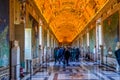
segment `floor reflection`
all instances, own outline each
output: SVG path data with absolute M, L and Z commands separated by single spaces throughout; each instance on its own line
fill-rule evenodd
M 115 71 L 114 69 L 101 65 L 97 64 L 95 64 L 92 62 L 84 61 L 80 61 L 82 62 L 71 62 L 70 61 L 69 66 L 65 66 L 61 63 L 62 64 L 57 63 L 55 66 L 54 62 L 50 62 L 48 67 L 46 72 L 46 70 L 45 70 L 42 72 L 38 72 L 34 75 L 32 76 L 32 80 L 120 80 L 120 73 Z

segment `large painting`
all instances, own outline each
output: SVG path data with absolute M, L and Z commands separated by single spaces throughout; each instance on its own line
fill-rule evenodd
M 47 46 L 47 29 L 44 29 L 44 46 Z M 52 43 L 52 42 L 51 41 L 51 43 Z
M 32 17 L 30 17 L 30 21 L 31 19 L 30 24 L 32 25 L 30 25 L 32 28 L 32 48 L 33 58 L 37 58 L 38 57 L 38 53 L 39 41 L 39 31 L 38 24 L 34 18 Z
M 83 45 L 85 51 L 87 48 L 87 35 L 85 33 L 83 36 Z
M 9 32 L 8 28 L 9 30 L 9 0 L 0 0 L 0 67 L 4 67 L 8 66 L 9 62 L 9 33 L 8 35 Z
M 105 48 L 104 51 L 104 55 L 107 55 L 107 51 L 109 47 L 111 47 L 113 52 L 114 53 L 116 45 L 117 40 L 118 42 L 118 37 L 119 23 L 119 13 L 117 12 L 115 13 L 109 17 L 105 20 L 104 19 L 103 26 L 103 30 L 104 40 L 104 44 Z M 114 57 L 114 55 L 111 56 Z
M 95 44 L 95 29 L 94 27 L 91 31 L 90 29 L 89 36 L 90 34 L 89 38 L 90 44 L 89 42 L 90 46 L 90 52 L 94 53 L 93 52 L 93 51 Z

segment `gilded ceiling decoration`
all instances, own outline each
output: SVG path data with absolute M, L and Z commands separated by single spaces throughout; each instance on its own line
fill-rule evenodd
M 40 10 L 42 14 L 46 20 L 56 37 L 59 41 L 60 42 L 72 42 L 77 35 L 83 30 L 86 25 L 94 16 L 104 5 L 108 0 L 34 0 L 36 4 Z

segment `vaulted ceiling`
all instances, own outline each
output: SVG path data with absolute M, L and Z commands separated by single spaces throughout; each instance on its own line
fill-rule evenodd
M 46 20 L 50 27 L 53 32 L 58 40 L 60 41 L 58 42 L 72 42 L 77 35 L 85 28 L 86 24 L 90 22 L 94 16 L 104 5 L 108 0 L 34 0 L 40 11 Z

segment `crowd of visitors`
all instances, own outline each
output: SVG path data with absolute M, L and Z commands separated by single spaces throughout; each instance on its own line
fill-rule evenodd
M 58 61 L 59 64 L 63 63 L 63 64 L 68 66 L 69 65 L 69 61 L 79 61 L 79 58 L 81 54 L 81 52 L 79 48 L 63 47 L 57 47 L 54 49 L 54 53 L 55 65 Z

